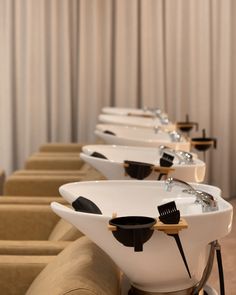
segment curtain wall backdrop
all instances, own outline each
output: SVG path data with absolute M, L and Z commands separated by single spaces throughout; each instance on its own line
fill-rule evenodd
M 58 141 L 62 142 L 75 141 L 91 142 L 95 139 L 93 133 L 99 112 L 103 106 L 138 107 L 142 106 L 159 107 L 168 113 L 172 121 L 185 119 L 185 114 L 189 114 L 191 120 L 199 122 L 201 128 L 206 128 L 207 134 L 218 138 L 218 149 L 208 153 L 208 181 L 223 188 L 225 197 L 236 195 L 236 183 L 234 173 L 236 162 L 235 146 L 236 142 L 236 117 L 235 84 L 236 57 L 235 53 L 236 45 L 236 2 L 232 0 L 100 0 L 0 0 L 0 118 L 1 122 L 0 135 L 0 165 L 9 172 L 23 166 L 25 158 L 38 149 L 39 145 L 47 141 Z

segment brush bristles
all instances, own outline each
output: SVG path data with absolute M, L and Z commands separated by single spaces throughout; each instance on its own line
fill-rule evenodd
M 157 207 L 160 215 L 163 216 L 161 215 L 166 215 L 177 211 L 177 207 L 176 206 L 175 201 L 170 201 L 172 202 L 169 202 L 165 204 L 161 205 Z
M 174 158 L 175 157 L 171 155 L 166 153 L 163 153 L 162 157 L 167 160 L 172 162 Z

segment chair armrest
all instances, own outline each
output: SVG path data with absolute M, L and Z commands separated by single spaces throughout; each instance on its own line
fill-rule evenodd
M 0 282 L 0 286 L 1 294 L 10 294 L 19 295 L 26 294 L 27 289 L 42 270 L 46 267 L 48 263 L 52 261 L 56 256 L 22 256 L 0 255 L 0 275 L 1 279 Z
M 36 256 L 43 255 L 56 255 L 59 253 L 67 246 L 72 242 L 68 241 L 24 241 L 0 240 L 0 255 L 23 255 L 27 256 L 38 255 Z
M 102 251 L 98 246 L 94 244 L 86 237 L 82 237 L 72 243 L 64 250 L 49 264 L 45 268 L 34 281 L 27 291 L 26 295 L 39 295 L 44 294 L 57 295 L 62 294 L 105 295 L 116 295 L 120 294 L 120 273 L 117 267 L 107 254 Z
M 0 207 L 0 240 L 47 240 L 52 230 L 60 218 L 51 210 L 50 206 L 46 205 L 6 205 L 2 204 Z

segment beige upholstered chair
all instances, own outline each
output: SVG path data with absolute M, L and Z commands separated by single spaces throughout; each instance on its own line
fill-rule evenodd
M 115 265 L 107 255 L 98 247 L 85 237 L 82 237 L 71 244 L 57 256 L 4 256 L 0 255 L 0 289 L 2 294 L 7 295 L 70 295 L 120 295 L 120 290 L 119 271 Z
M 44 255 L 57 254 L 68 245 L 69 241 L 73 241 L 82 236 L 82 233 L 73 226 L 57 216 L 48 205 L 8 205 L 0 204 L 0 255 Z
M 36 152 L 31 155 L 33 157 L 72 157 L 76 158 L 80 157 L 80 152 L 46 152 L 38 151 L 40 152 Z
M 29 197 L 31 196 L 4 196 L 4 195 L 0 197 L 0 206 L 3 204 L 8 205 L 12 204 L 17 205 L 17 204 L 22 205 L 44 205 L 48 205 L 52 203 L 50 202 L 58 202 L 63 204 L 67 204 L 67 202 L 61 197 L 47 197 L 35 196 Z
M 50 262 L 57 256 L 53 255 L 39 256 L 35 256 L 19 255 L 21 256 L 13 255 L 0 255 L 0 294 L 7 295 L 25 295 L 28 288 L 32 282 L 37 276 L 47 265 Z
M 13 196 L 60 196 L 59 191 L 59 187 L 65 183 L 82 181 L 95 180 L 104 180 L 105 178 L 102 174 L 87 164 L 84 164 L 78 173 L 76 169 L 74 175 L 72 170 L 67 170 L 71 172 L 65 173 L 63 171 L 57 172 L 53 173 L 54 170 L 51 170 L 52 173 L 48 172 L 37 173 L 34 169 L 32 174 L 30 169 L 30 173 L 26 172 L 28 170 L 20 170 L 23 172 L 14 173 L 7 178 L 5 182 L 4 189 L 4 195 Z
M 43 196 L 41 197 L 48 196 L 60 196 L 59 191 L 59 187 L 65 183 L 82 181 L 85 180 L 89 180 L 90 178 L 86 176 L 66 175 L 54 175 L 50 176 L 46 175 L 16 175 L 12 174 L 14 175 L 9 176 L 5 183 L 4 188 L 4 195 L 13 196 Z
M 80 153 L 83 145 L 86 145 L 82 143 L 46 143 L 42 145 L 41 145 L 39 149 L 40 152 L 54 152 L 71 153 L 69 152 L 76 153 Z
M 0 195 L 4 194 L 3 193 L 3 189 L 5 180 L 5 174 L 4 170 L 0 170 Z
M 52 170 L 79 170 L 84 163 L 80 158 L 81 157 L 68 156 L 61 157 L 63 156 L 53 156 L 55 157 L 49 156 L 31 156 L 26 160 L 25 164 L 25 168 L 28 169 L 32 169 L 37 170 L 35 169 Z
M 59 175 L 57 176 L 63 175 L 67 176 L 72 175 L 82 176 L 86 176 L 86 171 L 83 170 L 83 169 L 84 164 L 79 170 L 47 170 L 35 169 L 37 170 L 29 169 L 23 169 L 14 171 L 13 175 L 26 175 L 24 176 L 33 175 L 49 175 L 47 176 L 56 175 L 54 176 Z

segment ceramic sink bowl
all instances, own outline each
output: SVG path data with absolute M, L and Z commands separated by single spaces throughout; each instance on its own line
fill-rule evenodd
M 204 213 L 201 205 L 195 203 L 195 197 L 184 192 L 180 186 L 173 187 L 171 192 L 165 189 L 165 183 L 161 181 L 124 181 L 96 181 L 73 183 L 66 184 L 60 187 L 60 193 L 70 204 L 80 196 L 87 198 L 99 207 L 102 214 L 96 214 L 80 212 L 54 202 L 51 206 L 54 212 L 75 226 L 108 254 L 128 278 L 132 285 L 139 290 L 147 292 L 172 292 L 178 290 L 183 290 L 195 286 L 200 280 L 206 265 L 209 254 L 209 243 L 225 236 L 230 232 L 232 225 L 232 206 L 221 197 L 221 190 L 214 186 L 193 183 L 192 186 L 196 189 L 208 192 L 213 195 L 218 204 L 218 211 Z M 174 200 L 182 218 L 186 220 L 189 228 L 181 230 L 179 234 L 191 275 L 191 279 L 185 268 L 174 239 L 165 233 L 155 229 L 153 234 L 143 245 L 142 251 L 136 252 L 133 247 L 125 246 L 116 239 L 109 228 L 109 222 L 116 212 L 117 217 L 132 216 L 144 216 L 154 218 L 158 218 L 157 206 Z
M 115 179 L 119 180 L 126 179 L 138 179 L 137 175 L 133 177 L 129 175 L 125 169 L 124 161 L 133 161 L 137 162 L 148 163 L 157 167 L 158 171 L 152 170 L 148 176 L 143 179 L 148 180 L 154 180 L 158 178 L 160 174 L 160 153 L 158 148 L 144 147 L 125 146 L 111 145 L 87 145 L 82 148 L 82 152 L 80 155 L 81 158 L 88 163 L 98 170 L 108 179 Z M 204 180 L 205 172 L 205 163 L 198 159 L 193 159 L 193 163 L 189 164 L 183 163 L 179 163 L 179 159 L 175 155 L 173 162 L 172 170 L 168 173 L 168 176 L 176 178 L 187 181 L 197 182 L 201 182 Z M 102 154 L 105 158 L 100 157 Z M 98 156 L 94 155 L 96 152 Z
M 149 110 L 150 109 L 131 108 L 127 108 L 111 107 L 110 107 L 103 107 L 102 109 L 102 113 L 105 114 L 113 115 L 128 116 L 137 116 L 152 117 L 154 116 L 154 112 Z
M 98 120 L 100 123 L 111 124 L 119 125 L 132 126 L 143 127 L 148 128 L 152 128 L 152 129 L 156 127 L 161 126 L 165 127 L 166 130 L 171 131 L 176 129 L 176 128 L 175 124 L 170 123 L 166 124 L 162 124 L 159 118 L 154 117 L 152 118 L 148 117 L 136 116 L 125 116 L 106 114 L 101 114 L 98 116 Z
M 96 127 L 95 133 L 98 137 L 104 141 L 109 144 L 121 145 L 134 146 L 159 147 L 160 145 L 164 145 L 169 147 L 173 149 L 187 151 L 189 152 L 191 147 L 190 141 L 183 137 L 181 137 L 180 141 L 176 142 L 172 140 L 170 135 L 168 132 L 160 131 L 156 132 L 152 129 L 143 128 L 137 127 L 106 124 L 97 124 Z

